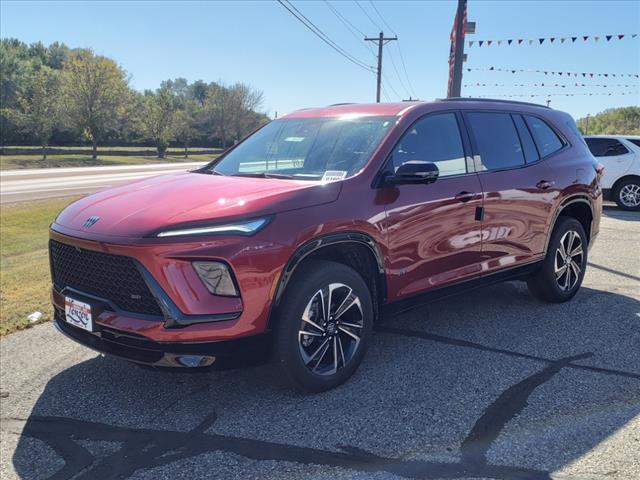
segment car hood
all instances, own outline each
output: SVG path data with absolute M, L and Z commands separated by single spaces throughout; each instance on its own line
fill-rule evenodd
M 240 218 L 249 218 L 318 205 L 335 201 L 340 193 L 341 182 L 325 183 L 280 179 L 222 176 L 185 172 L 142 179 L 98 192 L 75 202 L 62 211 L 53 224 L 53 228 L 63 233 L 83 232 L 81 236 L 93 238 L 105 236 L 130 237 L 144 237 L 159 231 L 180 225 L 201 224 L 206 222 L 217 223 Z M 100 217 L 92 226 L 84 226 L 90 217 Z

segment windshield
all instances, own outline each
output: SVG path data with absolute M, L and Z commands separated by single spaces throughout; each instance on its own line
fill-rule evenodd
M 312 180 L 339 180 L 354 175 L 364 166 L 389 129 L 396 122 L 396 117 L 367 116 L 355 118 L 335 117 L 282 119 L 273 121 L 253 134 L 208 169 L 222 175 L 290 178 Z

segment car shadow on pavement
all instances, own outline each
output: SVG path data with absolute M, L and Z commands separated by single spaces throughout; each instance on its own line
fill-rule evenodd
M 509 282 L 430 304 L 382 321 L 363 365 L 349 382 L 335 390 L 310 396 L 295 393 L 281 386 L 268 366 L 233 371 L 187 374 L 143 370 L 120 360 L 98 356 L 63 371 L 49 381 L 27 419 L 6 419 L 4 428 L 20 437 L 12 462 L 20 478 L 79 479 L 168 478 L 300 478 L 326 475 L 332 478 L 397 478 L 548 478 L 559 469 L 571 473 L 572 463 L 591 452 L 640 413 L 639 301 L 627 296 L 586 288 L 570 303 L 549 305 L 534 301 L 521 284 Z
M 626 211 L 619 208 L 616 206 L 603 205 L 603 214 L 608 217 L 620 220 L 638 222 L 636 221 L 640 221 L 640 212 L 635 211 Z

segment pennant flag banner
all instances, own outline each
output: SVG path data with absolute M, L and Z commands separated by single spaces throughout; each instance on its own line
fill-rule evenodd
M 605 73 L 583 72 L 564 72 L 548 70 L 534 69 L 519 69 L 500 67 L 486 67 L 466 68 L 467 72 L 478 71 L 482 71 L 505 72 L 514 74 L 517 73 L 538 73 L 546 75 L 551 75 L 580 77 L 584 78 L 605 77 L 621 78 L 625 77 L 632 78 L 640 78 L 640 73 Z
M 550 44 L 554 44 L 556 39 L 559 39 L 561 44 L 564 44 L 569 38 L 573 44 L 580 38 L 582 39 L 582 43 L 590 41 L 597 42 L 602 38 L 606 39 L 606 42 L 611 43 L 611 39 L 622 40 L 628 38 L 634 39 L 638 37 L 638 33 L 634 33 L 632 34 L 612 34 L 589 36 L 591 35 L 556 37 L 542 37 L 535 39 L 502 39 L 496 40 L 492 39 L 484 40 L 475 40 L 467 42 L 469 47 L 476 45 L 480 47 L 484 46 L 489 47 L 493 45 L 500 46 L 504 43 L 508 46 L 513 45 L 520 45 L 527 41 L 529 45 L 538 44 L 536 45 Z
M 468 98 L 531 98 L 540 97 L 563 96 L 610 96 L 623 95 L 621 96 L 630 95 L 639 95 L 640 91 L 626 91 L 624 92 L 589 92 L 585 93 L 581 92 L 563 93 L 532 94 L 502 94 L 479 96 L 468 96 Z
M 631 88 L 636 87 L 636 85 L 620 84 L 613 84 L 609 85 L 601 84 L 589 84 L 579 83 L 569 84 L 547 83 L 525 83 L 515 84 L 493 83 L 481 83 L 470 83 L 464 84 L 464 87 L 540 87 L 554 87 L 558 88 L 577 87 L 584 87 L 613 88 L 615 87 L 620 88 Z

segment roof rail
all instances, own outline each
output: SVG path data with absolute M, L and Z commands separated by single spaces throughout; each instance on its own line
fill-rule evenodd
M 352 105 L 356 103 L 354 102 L 340 102 L 342 103 L 338 103 L 327 105 L 330 107 L 337 106 L 348 105 Z
M 533 106 L 551 109 L 551 108 L 544 105 L 533 103 L 520 101 L 501 99 L 482 98 L 464 97 L 451 97 L 449 98 L 435 99 L 438 101 L 461 101 L 484 102 L 515 104 Z

